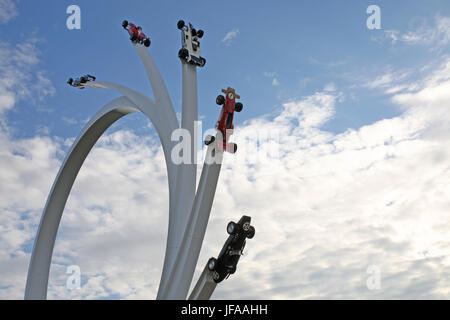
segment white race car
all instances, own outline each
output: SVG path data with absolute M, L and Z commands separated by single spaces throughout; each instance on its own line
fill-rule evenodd
M 67 82 L 69 85 L 80 89 L 84 89 L 87 82 L 94 81 L 96 80 L 96 77 L 88 74 L 74 79 L 73 78 L 69 78 Z
M 202 67 L 207 63 L 205 58 L 201 57 L 200 48 L 200 43 L 199 39 L 203 37 L 204 33 L 203 30 L 198 30 L 194 29 L 191 23 L 186 25 L 184 21 L 180 20 L 177 24 L 177 26 L 181 31 L 182 49 L 180 49 L 178 54 L 179 58 L 186 62 Z

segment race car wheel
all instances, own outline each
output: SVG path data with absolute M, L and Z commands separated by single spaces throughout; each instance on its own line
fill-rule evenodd
M 198 38 L 202 38 L 204 34 L 204 31 L 202 30 L 198 30 L 197 33 Z
M 237 233 L 239 229 L 239 225 L 233 222 L 229 222 L 227 226 L 227 233 L 231 235 L 235 234 Z
M 233 143 L 232 142 L 233 148 L 232 152 L 233 154 L 237 152 L 237 148 L 238 148 L 237 144 Z
M 201 61 L 200 66 L 203 67 L 206 63 L 206 59 L 202 57 L 201 56 Z
M 247 233 L 247 237 L 248 239 L 252 239 L 254 237 L 255 233 L 255 228 L 252 226 L 251 225 Z
M 73 78 L 69 78 L 67 82 L 69 85 L 72 85 L 73 81 Z
M 225 97 L 222 95 L 218 95 L 220 96 L 217 96 L 216 100 L 216 104 L 219 105 L 223 105 L 225 102 Z
M 238 101 L 235 105 L 235 111 L 237 112 L 241 112 L 243 108 L 243 104 L 239 102 Z
M 125 30 L 128 25 L 128 22 L 129 21 L 125 20 L 122 22 L 122 26 Z
M 144 42 L 144 45 L 147 47 L 149 47 L 151 43 L 150 39 L 147 38 Z
M 205 141 L 205 145 L 209 145 L 215 141 L 215 137 L 214 136 L 210 136 L 210 135 L 206 137 Z
M 213 258 L 210 258 L 208 261 L 208 268 L 210 271 L 214 271 L 217 265 L 217 259 Z
M 183 49 L 180 49 L 178 54 L 179 58 L 184 59 L 186 59 L 188 57 L 189 53 L 187 49 L 185 48 L 181 48 Z
M 183 20 L 179 20 L 177 23 L 177 28 L 181 30 L 185 25 L 185 22 Z

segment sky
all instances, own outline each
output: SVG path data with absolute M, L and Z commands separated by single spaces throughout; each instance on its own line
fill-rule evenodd
M 450 4 L 447 0 L 409 1 L 404 0 L 294 1 L 199 1 L 195 3 L 170 1 L 56 1 L 0 0 L 0 299 L 22 299 L 33 242 L 46 199 L 64 157 L 85 123 L 104 105 L 120 95 L 107 89 L 77 90 L 66 85 L 67 79 L 89 73 L 101 80 L 119 83 L 153 97 L 144 68 L 120 23 L 125 19 L 140 24 L 153 41 L 149 49 L 162 75 L 177 113 L 181 112 L 180 34 L 175 25 L 180 18 L 206 32 L 200 43 L 207 66 L 198 69 L 198 110 L 203 129 L 213 128 L 220 111 L 214 101 L 222 88 L 235 87 L 245 108 L 235 116 L 234 140 L 241 146 L 236 155 L 226 155 L 192 287 L 209 257 L 217 255 L 227 237 L 226 224 L 250 214 L 257 236 L 248 242 L 235 274 L 218 286 L 212 297 L 216 299 L 450 299 L 450 136 L 448 111 L 450 104 Z M 158 289 L 167 234 L 168 200 L 166 169 L 161 145 L 151 123 L 140 113 L 122 118 L 108 129 L 90 153 L 79 174 L 65 208 L 53 254 L 48 293 L 48 299 L 154 299 Z M 66 8 L 74 3 L 81 8 L 81 30 L 68 30 Z M 81 270 L 81 288 L 69 290 L 67 268 L 74 264 Z M 381 29 L 369 29 L 367 8 L 372 5 L 380 7 Z M 259 154 L 275 148 L 277 157 L 251 159 L 245 156 L 253 146 Z M 257 140 L 254 133 L 275 132 L 277 140 Z

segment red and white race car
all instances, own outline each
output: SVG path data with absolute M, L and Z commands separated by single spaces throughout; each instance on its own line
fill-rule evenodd
M 237 144 L 233 143 L 228 143 L 230 137 L 233 133 L 234 129 L 233 121 L 234 117 L 234 112 L 241 112 L 243 108 L 242 102 L 235 102 L 236 98 L 240 99 L 239 95 L 235 93 L 235 89 L 228 87 L 226 90 L 222 88 L 222 91 L 226 96 L 220 95 L 216 98 L 216 103 L 223 106 L 220 115 L 219 119 L 216 124 L 216 129 L 221 133 L 222 137 L 222 141 L 218 142 L 218 146 L 219 150 L 225 150 L 231 153 L 235 153 L 237 150 Z M 206 145 L 208 145 L 216 139 L 213 137 L 209 137 L 205 142 Z
M 125 19 L 122 23 L 122 27 L 126 30 L 127 30 L 130 36 L 130 40 L 135 43 L 138 43 L 143 44 L 147 47 L 149 47 L 151 42 L 149 37 L 146 36 L 142 31 L 142 27 L 138 26 L 137 28 L 136 25 L 132 23 L 130 23 L 126 20 Z

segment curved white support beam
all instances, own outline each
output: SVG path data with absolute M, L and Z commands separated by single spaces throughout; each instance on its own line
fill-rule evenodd
M 87 82 L 85 87 L 98 88 L 104 88 L 116 90 L 129 99 L 137 106 L 142 107 L 149 115 L 161 140 L 165 156 L 166 165 L 167 165 L 170 184 L 174 188 L 176 180 L 176 167 L 171 158 L 171 151 L 174 144 L 171 140 L 171 135 L 174 130 L 178 128 L 175 123 L 169 122 L 167 117 L 164 116 L 165 112 L 164 107 L 161 105 L 153 102 L 153 100 L 136 91 L 124 86 L 110 82 L 103 81 Z
M 152 57 L 147 49 L 143 46 L 138 44 L 133 44 L 144 66 L 157 104 L 161 107 L 161 118 L 166 117 L 168 123 L 170 123 L 171 127 L 179 127 L 180 125 L 177 119 L 170 96 L 159 71 Z M 169 273 L 173 266 L 179 247 L 179 221 L 183 219 L 183 215 L 179 212 L 175 206 L 175 203 L 180 203 L 180 193 L 177 182 L 177 186 L 170 196 L 172 204 L 169 217 L 168 236 L 166 246 L 166 252 L 157 299 L 161 299 L 164 295 L 163 294 L 164 288 L 166 287 Z M 175 181 L 178 181 L 178 172 L 182 171 L 177 164 L 174 174 L 175 174 Z M 195 112 L 197 112 L 197 104 L 195 104 Z M 194 189 L 195 187 L 195 177 L 194 179 Z
M 96 88 L 108 88 L 117 90 L 126 96 L 114 100 L 102 108 L 85 126 L 74 143 L 61 168 L 56 178 L 46 203 L 32 253 L 25 293 L 25 299 L 45 299 L 46 297 L 51 258 L 59 224 L 66 202 L 74 181 L 84 161 L 92 147 L 104 131 L 119 118 L 131 112 L 141 111 L 152 121 L 160 137 L 166 160 L 167 167 L 170 199 L 169 208 L 174 208 L 174 190 L 176 175 L 176 168 L 171 159 L 172 142 L 170 138 L 173 128 L 165 119 L 159 116 L 163 113 L 157 111 L 159 107 L 150 99 L 131 89 L 109 82 L 89 82 L 85 86 Z M 169 220 L 174 218 L 171 210 L 169 209 Z
M 207 265 L 206 265 L 197 282 L 190 295 L 189 296 L 188 300 L 209 300 L 217 285 L 213 279 L 213 273 L 209 270 Z
M 85 126 L 72 146 L 59 171 L 53 185 L 43 212 L 34 245 L 30 262 L 25 292 L 25 299 L 46 299 L 49 273 L 52 255 L 57 232 L 62 214 L 71 189 L 75 179 L 82 165 L 88 154 L 98 139 L 109 126 L 125 115 L 133 112 L 140 111 L 138 107 L 126 97 L 121 97 L 112 101 L 106 105 L 98 112 L 93 117 Z
M 181 254 L 180 248 L 188 219 L 190 215 L 195 193 L 197 166 L 197 140 L 195 126 L 195 122 L 198 118 L 197 74 L 195 66 L 181 61 L 182 71 L 182 109 L 181 128 L 185 129 L 189 132 L 191 140 L 190 147 L 190 163 L 183 163 L 178 166 L 177 176 L 176 180 L 177 182 L 175 191 L 176 203 L 175 211 L 178 218 L 173 226 L 174 234 L 174 238 L 169 245 L 174 247 L 173 251 L 178 251 L 177 256 Z M 167 281 L 161 284 L 158 294 L 158 299 L 166 299 L 171 297 L 167 295 Z M 165 270 L 166 277 L 171 278 L 174 266 L 172 265 Z M 179 288 L 178 291 L 184 291 L 184 288 Z
M 178 243 L 181 243 L 182 238 L 191 210 L 195 194 L 197 166 L 197 142 L 195 123 L 198 119 L 198 102 L 196 66 L 182 62 L 182 112 L 181 127 L 187 130 L 191 135 L 190 164 L 180 164 L 180 169 L 177 174 L 177 194 L 180 200 L 178 204 L 177 212 L 183 217 L 180 222 Z
M 163 269 L 157 298 L 162 299 L 161 291 L 167 284 L 168 275 L 175 261 L 179 246 L 178 238 L 180 220 L 182 220 L 181 214 L 177 209 L 177 203 L 181 203 L 177 191 L 178 185 L 177 174 L 180 170 L 179 165 L 175 165 L 171 158 L 171 152 L 175 143 L 171 140 L 171 135 L 174 130 L 178 128 L 178 123 L 176 119 L 170 116 L 169 110 L 174 110 L 170 103 L 168 107 L 166 98 L 166 105 L 159 103 L 153 103 L 153 100 L 136 91 L 124 86 L 110 82 L 102 81 L 95 81 L 86 83 L 86 87 L 97 88 L 106 88 L 115 90 L 126 96 L 138 106 L 153 105 L 149 110 L 151 118 L 161 140 L 168 172 L 169 182 L 169 222 L 165 256 Z M 163 80 L 160 78 L 152 79 L 152 85 Z M 147 63 L 144 65 L 152 65 Z M 194 189 L 195 187 L 195 179 L 194 181 Z M 162 87 L 165 87 L 162 82 Z M 161 83 L 158 87 L 160 89 Z
M 214 144 L 210 145 L 197 192 L 195 196 L 196 168 L 196 142 L 194 123 L 197 119 L 197 87 L 196 70 L 194 66 L 182 63 L 183 85 L 182 127 L 189 131 L 193 142 L 191 152 L 192 164 L 176 166 L 171 159 L 171 152 L 174 144 L 171 140 L 171 134 L 179 125 L 169 95 L 159 72 L 149 53 L 140 46 L 135 46 L 147 72 L 155 97 L 156 103 L 151 99 L 129 88 L 109 82 L 88 82 L 84 86 L 94 88 L 109 88 L 119 92 L 125 96 L 114 100 L 99 111 L 82 130 L 63 163 L 52 187 L 41 220 L 35 241 L 29 269 L 25 294 L 25 299 L 46 299 L 48 279 L 53 249 L 61 217 L 69 194 L 75 179 L 84 161 L 94 144 L 105 130 L 118 119 L 131 112 L 141 111 L 152 121 L 161 140 L 168 172 L 169 195 L 169 228 L 164 265 L 158 298 L 185 299 L 189 288 L 198 258 L 210 213 L 222 161 L 222 152 L 215 152 L 216 163 L 210 164 Z
M 216 141 L 208 146 L 207 153 L 205 161 L 189 219 L 187 223 L 182 242 L 174 267 L 170 275 L 167 290 L 167 299 L 186 299 L 198 259 L 207 226 L 220 172 L 224 152 L 217 150 Z
M 152 57 L 148 51 L 144 46 L 138 44 L 134 44 L 136 50 L 143 64 L 150 82 L 155 99 L 156 103 L 162 106 L 165 115 L 172 126 L 179 127 L 179 125 L 174 109 L 173 105 L 168 92 L 161 75 Z

